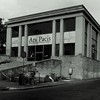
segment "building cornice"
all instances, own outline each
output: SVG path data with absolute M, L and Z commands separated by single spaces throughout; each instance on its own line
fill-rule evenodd
M 16 23 L 20 23 L 21 22 L 33 20 L 45 18 L 57 16 L 62 15 L 74 13 L 84 12 L 83 13 L 87 15 L 85 16 L 89 16 L 88 17 L 99 29 L 100 31 L 100 26 L 97 22 L 89 12 L 83 5 L 77 5 L 79 6 L 74 6 L 60 9 L 49 11 L 38 13 L 24 16 L 13 18 L 9 19 L 9 21 L 7 23 L 8 25 Z
M 8 24 L 16 22 L 24 21 L 31 20 L 35 19 L 48 17 L 60 15 L 70 13 L 81 11 L 83 7 L 81 6 L 83 5 L 79 6 L 81 5 L 77 6 L 76 6 L 64 8 L 50 11 L 43 12 L 29 15 L 18 17 L 9 19 L 8 23 L 7 21 Z

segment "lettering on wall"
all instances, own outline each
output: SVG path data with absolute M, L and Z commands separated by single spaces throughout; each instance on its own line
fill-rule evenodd
M 28 37 L 28 45 L 35 45 L 40 44 L 38 45 L 47 44 L 51 44 L 52 42 L 52 34 L 46 34 L 48 35 L 43 35 L 31 36 Z
M 40 35 L 28 36 L 28 46 L 37 45 L 45 45 L 52 44 L 52 34 L 42 34 L 44 35 Z M 64 43 L 75 43 L 75 31 L 70 31 L 72 32 L 65 32 L 64 35 Z M 12 47 L 18 47 L 18 45 L 19 41 L 18 38 L 12 38 Z M 57 33 L 56 36 L 56 43 L 59 44 L 60 42 L 60 33 Z M 24 37 L 22 37 L 22 46 L 24 46 Z

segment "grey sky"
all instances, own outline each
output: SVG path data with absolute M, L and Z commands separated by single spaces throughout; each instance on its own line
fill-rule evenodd
M 57 9 L 71 6 L 83 4 L 93 16 L 97 21 L 100 25 L 100 1 L 98 0 L 0 0 L 0 17 L 5 19 L 5 21 L 10 18 L 21 16 L 30 14 L 34 14 L 35 13 L 47 11 Z

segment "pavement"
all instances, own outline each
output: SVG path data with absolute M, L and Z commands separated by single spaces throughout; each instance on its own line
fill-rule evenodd
M 4 81 L 0 80 L 0 91 L 4 91 L 11 90 L 9 91 L 13 90 L 11 91 L 16 90 L 24 90 L 33 89 L 40 88 L 49 87 L 61 85 L 68 84 L 80 84 L 86 82 L 84 83 L 89 82 L 91 82 L 96 80 L 100 80 L 100 77 L 99 79 L 95 79 L 83 80 L 72 80 L 74 79 L 70 80 L 71 79 L 67 80 L 62 80 L 55 82 L 49 82 L 43 83 L 39 83 L 32 85 L 27 84 L 25 85 L 19 85 L 19 83 L 17 82 Z
M 23 90 L 34 89 L 39 88 L 50 87 L 54 86 L 61 85 L 65 84 L 67 82 L 71 82 L 71 80 L 62 81 L 54 82 L 38 83 L 33 85 L 28 84 L 24 85 L 19 85 L 19 83 L 17 82 L 4 81 L 0 80 L 0 91 L 13 90 Z

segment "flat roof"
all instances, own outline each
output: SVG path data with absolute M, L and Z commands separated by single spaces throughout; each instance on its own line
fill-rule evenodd
M 6 23 L 9 25 L 10 24 L 19 23 L 23 21 L 33 20 L 35 19 L 42 18 L 40 19 L 48 17 L 56 16 L 64 14 L 68 14 L 73 13 L 82 12 L 86 14 L 87 17 L 88 15 L 88 17 L 99 29 L 100 31 L 100 26 L 96 20 L 94 18 L 84 6 L 85 5 L 78 5 L 76 6 L 68 7 L 60 9 L 48 11 L 34 14 L 27 15 L 13 18 L 9 19 L 10 20 Z

